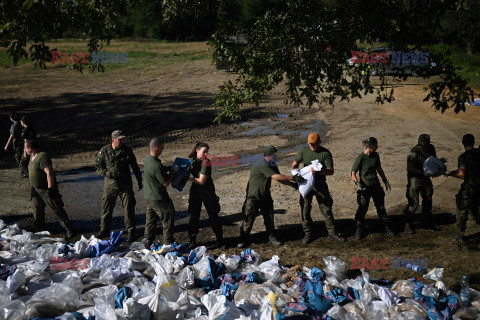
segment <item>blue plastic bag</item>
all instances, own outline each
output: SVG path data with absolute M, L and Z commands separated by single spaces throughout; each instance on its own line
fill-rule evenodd
M 175 174 L 173 179 L 171 182 L 172 187 L 176 188 L 177 190 L 182 191 L 185 186 L 187 181 L 190 174 L 190 167 L 192 163 L 192 161 L 188 159 L 181 158 L 177 158 L 175 159 L 175 163 L 179 168 L 179 169 Z

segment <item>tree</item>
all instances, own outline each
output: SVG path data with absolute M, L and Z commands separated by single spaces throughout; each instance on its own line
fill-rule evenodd
M 34 67 L 45 68 L 45 62 L 51 59 L 50 48 L 44 44 L 47 39 L 58 38 L 64 31 L 73 30 L 79 31 L 89 39 L 88 46 L 89 51 L 97 51 L 101 49 L 104 42 L 109 43 L 115 34 L 116 24 L 119 19 L 126 11 L 127 0 L 110 1 L 106 0 L 66 0 L 62 1 L 50 0 L 3 0 L 0 4 L 0 45 L 7 48 L 8 54 L 12 57 L 13 63 L 17 64 L 21 57 L 30 57 L 34 62 Z M 97 63 L 90 66 L 93 70 L 103 70 L 102 64 Z M 74 68 L 81 70 L 82 64 L 74 64 Z
M 320 94 L 325 94 L 323 100 L 331 104 L 337 99 L 344 100 L 376 93 L 378 103 L 393 101 L 393 89 L 387 90 L 385 75 L 381 75 L 380 86 L 376 88 L 371 84 L 369 74 L 360 68 L 349 68 L 346 60 L 358 42 L 374 44 L 378 38 L 387 43 L 388 47 L 405 52 L 416 50 L 429 52 L 435 42 L 434 33 L 439 27 L 440 18 L 449 10 L 455 8 L 460 4 L 452 1 L 439 3 L 426 0 L 355 0 L 351 1 L 343 0 L 336 1 L 320 0 L 288 0 L 286 9 L 282 11 L 269 11 L 250 28 L 231 30 L 217 30 L 210 43 L 214 50 L 214 56 L 228 57 L 228 61 L 238 72 L 238 79 L 234 82 L 228 81 L 221 86 L 213 105 L 221 110 L 217 114 L 216 122 L 226 118 L 238 118 L 239 109 L 243 103 L 259 103 L 263 95 L 283 81 L 286 85 L 286 102 L 301 105 L 305 100 L 308 107 L 318 102 Z M 458 112 L 465 109 L 465 102 L 473 99 L 473 92 L 465 80 L 458 76 L 448 60 L 432 51 L 429 56 L 437 63 L 437 67 L 416 70 L 424 77 L 439 75 L 441 79 L 431 84 L 425 100 L 431 100 L 435 108 L 443 111 L 452 107 Z M 248 34 L 248 43 L 243 46 L 237 45 L 230 37 L 236 33 Z

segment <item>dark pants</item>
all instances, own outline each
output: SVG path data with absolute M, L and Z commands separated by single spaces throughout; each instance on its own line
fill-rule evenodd
M 322 214 L 324 215 L 326 227 L 329 234 L 335 234 L 334 220 L 332 210 L 333 200 L 329 192 L 327 184 L 323 183 L 316 188 L 318 189 L 314 189 L 306 195 L 305 200 L 300 194 L 300 201 L 302 223 L 303 231 L 306 233 L 312 232 L 311 231 L 313 223 L 311 216 L 311 212 L 312 206 L 313 196 L 315 196 Z
M 245 239 L 250 233 L 259 210 L 263 216 L 267 234 L 270 237 L 275 237 L 274 214 L 273 200 L 269 194 L 268 196 L 261 200 L 250 198 L 252 197 L 247 196 L 243 206 L 242 211 L 243 221 L 240 229 L 240 233 L 241 237 Z
M 31 188 L 31 198 L 34 208 L 34 225 L 37 230 L 45 230 L 45 209 L 47 205 L 52 209 L 56 216 L 59 221 L 64 228 L 71 228 L 71 221 L 68 216 L 64 208 L 64 204 L 62 200 L 62 197 L 58 190 L 58 188 L 55 184 L 54 189 L 54 198 L 49 197 L 47 189 Z
M 480 224 L 479 205 L 480 207 L 480 185 L 472 184 L 462 184 L 461 188 L 456 196 L 457 214 L 457 230 L 462 233 L 466 230 L 466 223 L 468 219 L 468 213 L 470 212 L 474 219 L 477 224 Z
M 199 222 L 202 204 L 203 203 L 208 214 L 212 229 L 215 234 L 218 241 L 222 241 L 223 235 L 222 226 L 220 222 L 219 215 L 220 210 L 219 197 L 215 193 L 199 192 L 191 191 L 189 197 L 189 202 L 188 211 L 190 218 L 188 228 L 188 234 L 190 239 L 194 239 L 197 235 L 199 230 Z
M 28 165 L 30 160 L 30 156 L 28 154 L 24 156 L 23 155 L 20 161 L 20 165 L 22 172 L 23 173 L 27 175 L 28 175 Z
M 134 195 L 133 189 L 126 190 L 122 190 L 110 188 L 105 186 L 103 191 L 101 221 L 101 230 L 110 231 L 111 224 L 113 211 L 115 206 L 117 197 L 120 197 L 124 211 L 125 225 L 127 230 L 129 234 L 133 234 L 135 230 L 136 221 L 135 220 L 135 209 L 136 201 Z
M 175 211 L 172 200 L 169 198 L 166 200 L 146 200 L 146 221 L 144 238 L 150 241 L 154 241 L 156 234 L 156 229 L 159 218 L 160 218 L 162 222 L 163 234 L 163 239 L 165 243 L 174 243 L 174 223 Z
M 387 222 L 387 215 L 386 210 L 384 204 L 385 193 L 383 189 L 380 185 L 373 185 L 375 186 L 368 187 L 364 190 L 357 190 L 357 198 L 358 208 L 355 217 L 357 224 L 364 224 L 365 216 L 367 212 L 369 207 L 370 199 L 373 199 L 374 204 L 376 208 L 379 219 L 385 223 Z
M 433 186 L 430 181 L 426 182 L 421 182 L 414 178 L 409 178 L 409 181 L 407 185 L 407 191 L 406 195 L 408 202 L 408 204 L 405 210 L 405 213 L 407 217 L 407 222 L 412 222 L 413 216 L 419 205 L 419 197 L 421 194 L 422 200 L 422 219 L 426 222 L 430 222 L 432 213 L 433 193 Z
M 14 142 L 13 143 L 14 157 L 16 161 L 19 165 L 21 164 L 21 160 L 24 152 L 24 144 L 22 140 L 20 139 L 16 139 L 12 141 Z

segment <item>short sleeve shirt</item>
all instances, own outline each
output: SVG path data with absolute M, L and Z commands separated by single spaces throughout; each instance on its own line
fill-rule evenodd
M 253 166 L 250 173 L 250 178 L 248 184 L 247 195 L 255 199 L 261 200 L 265 198 L 270 194 L 271 182 L 271 177 L 275 174 L 280 174 L 277 165 L 270 164 L 263 158 L 257 161 Z
M 20 123 L 18 122 L 16 122 L 12 124 L 10 128 L 10 135 L 13 135 L 15 139 L 19 139 L 21 136 L 22 129 Z
M 207 176 L 206 182 L 202 185 L 196 184 L 197 183 L 192 183 L 191 191 L 206 190 L 210 190 L 214 188 L 212 176 L 212 164 L 210 160 L 206 158 L 204 159 L 192 159 L 192 164 L 191 173 L 194 178 L 199 178 L 201 173 Z
M 407 162 L 411 162 L 413 165 L 413 167 L 422 171 L 423 171 L 423 167 L 424 163 L 428 158 L 430 155 L 427 153 L 420 150 L 418 146 L 414 146 L 411 151 L 407 157 Z M 422 174 L 418 174 L 410 173 L 409 171 L 408 175 L 409 177 L 413 177 L 420 180 L 430 181 L 429 177 Z
M 161 162 L 161 160 L 152 156 L 153 155 L 147 155 L 144 162 L 144 180 L 145 184 L 144 189 L 144 198 L 148 200 L 159 201 L 165 200 L 169 199 L 168 193 L 165 186 L 162 185 L 168 178 L 168 174 L 166 169 Z
M 466 183 L 480 183 L 480 150 L 476 149 L 471 149 L 466 151 L 458 157 L 458 168 L 462 167 L 465 168 L 465 172 L 464 181 Z
M 369 187 L 380 183 L 378 178 L 377 171 L 381 166 L 380 158 L 378 153 L 374 152 L 369 155 L 367 155 L 363 152 L 357 156 L 355 160 L 352 168 L 352 172 L 359 172 L 360 177 L 360 181 L 364 183 L 365 185 Z
M 39 189 L 48 189 L 47 175 L 44 170 L 44 169 L 53 164 L 52 163 L 50 156 L 44 152 L 39 152 L 34 160 L 29 162 L 28 169 L 29 175 L 29 179 L 32 186 Z
M 295 161 L 298 163 L 303 162 L 305 167 L 306 166 L 310 165 L 313 160 L 317 160 L 321 163 L 324 168 L 333 168 L 333 160 L 331 152 L 327 149 L 321 146 L 320 146 L 319 150 L 315 151 L 311 150 L 309 146 L 304 146 L 299 152 L 296 157 Z M 314 177 L 316 182 L 325 182 L 327 178 L 323 175 L 318 174 Z

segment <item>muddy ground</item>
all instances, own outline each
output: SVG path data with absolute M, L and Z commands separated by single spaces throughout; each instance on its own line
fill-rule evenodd
M 276 212 L 275 221 L 280 237 L 286 244 L 279 249 L 266 243 L 262 216 L 258 217 L 252 232 L 253 247 L 266 259 L 276 253 L 284 265 L 323 266 L 322 257 L 333 254 L 350 264 L 352 256 L 366 259 L 400 257 L 429 260 L 429 267 L 440 265 L 446 267 L 447 284 L 455 287 L 462 274 L 470 275 L 471 283 L 480 285 L 479 257 L 480 227 L 469 222 L 467 233 L 470 239 L 465 243 L 452 242 L 450 234 L 454 231 L 455 195 L 462 181 L 441 177 L 434 179 L 434 215 L 442 231 L 420 229 L 416 235 L 390 238 L 378 233 L 376 215 L 372 204 L 368 214 L 371 222 L 370 236 L 360 242 L 353 239 L 356 204 L 355 186 L 350 177 L 351 167 L 356 155 L 362 151 L 361 139 L 374 135 L 379 141 L 379 151 L 385 172 L 392 186 L 392 192 L 386 196 L 387 213 L 392 216 L 393 227 L 400 233 L 403 229 L 402 211 L 406 203 L 406 156 L 422 133 L 430 134 L 439 156 L 448 158 L 448 168 L 455 168 L 458 155 L 462 152 L 461 137 L 468 132 L 480 138 L 480 107 L 469 107 L 466 113 L 438 112 L 422 101 L 426 93 L 423 89 L 429 80 L 414 78 L 395 85 L 395 102 L 383 105 L 375 105 L 373 96 L 348 102 L 336 102 L 334 106 L 316 106 L 310 109 L 293 107 L 284 103 L 281 87 L 268 94 L 260 106 L 246 106 L 242 111 L 242 120 L 214 125 L 211 101 L 218 87 L 225 79 L 234 79 L 235 75 L 216 70 L 207 59 L 179 65 L 167 66 L 151 70 L 115 70 L 102 75 L 68 74 L 61 67 L 38 72 L 27 66 L 0 70 L 0 88 L 1 140 L 4 144 L 9 125 L 7 115 L 13 110 L 32 116 L 44 149 L 51 154 L 67 211 L 74 222 L 74 227 L 87 236 L 98 230 L 103 180 L 92 170 L 96 153 L 108 141 L 110 132 L 121 128 L 128 136 L 128 143 L 133 149 L 142 168 L 149 138 L 159 136 L 166 141 L 162 162 L 169 164 L 177 157 L 186 157 L 197 141 L 208 142 L 212 156 L 239 156 L 240 166 L 219 166 L 214 168 L 214 181 L 220 201 L 225 236 L 231 246 L 227 251 L 231 253 L 236 251 L 241 214 L 252 156 L 258 156 L 265 145 L 276 145 L 281 152 L 280 172 L 288 174 L 297 151 L 305 144 L 308 132 L 320 132 L 324 146 L 333 153 L 335 174 L 327 179 L 334 201 L 334 214 L 338 224 L 338 231 L 349 239 L 345 244 L 337 244 L 326 238 L 322 214 L 314 203 L 312 214 L 317 231 L 315 242 L 303 246 L 298 191 L 273 182 L 272 191 Z M 0 218 L 23 227 L 30 227 L 33 221 L 28 180 L 19 178 L 19 170 L 11 155 L 5 155 L 0 162 Z M 188 193 L 188 184 L 183 192 L 168 189 L 177 210 L 175 233 L 177 241 L 186 242 Z M 142 191 L 136 191 L 137 232 L 140 238 L 145 222 L 145 206 Z M 204 211 L 199 242 L 211 247 L 215 241 Z M 384 270 L 370 270 L 374 277 L 399 278 L 413 276 L 412 271 Z M 123 211 L 118 202 L 112 229 L 123 229 Z M 48 225 L 56 234 L 63 231 L 49 210 L 47 216 Z

